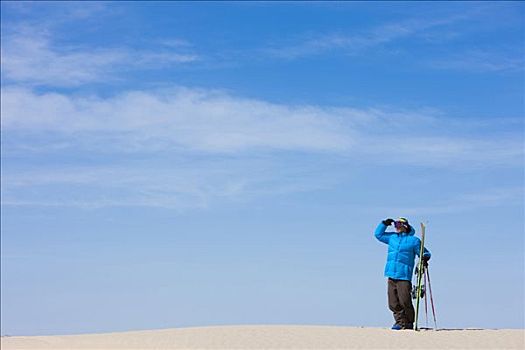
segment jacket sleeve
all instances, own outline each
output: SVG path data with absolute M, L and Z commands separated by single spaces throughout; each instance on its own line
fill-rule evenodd
M 418 257 L 420 256 L 421 241 L 420 241 L 419 237 L 417 242 L 418 242 L 415 247 L 415 252 Z M 430 258 L 431 256 L 431 254 L 429 250 L 425 247 L 424 246 L 424 251 L 423 256 L 426 257 Z
M 378 226 L 375 231 L 375 237 L 380 241 L 387 244 L 389 243 L 389 240 L 393 233 L 389 232 L 386 232 L 387 226 L 381 222 Z

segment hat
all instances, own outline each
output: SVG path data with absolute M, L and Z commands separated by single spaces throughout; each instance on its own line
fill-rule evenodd
M 408 225 L 409 223 L 407 219 L 403 217 L 399 217 L 396 221 Z
M 394 223 L 394 226 L 397 228 L 401 228 L 401 227 L 405 228 L 406 233 L 407 232 L 410 230 L 410 226 L 408 221 L 407 219 L 403 217 L 399 217 Z

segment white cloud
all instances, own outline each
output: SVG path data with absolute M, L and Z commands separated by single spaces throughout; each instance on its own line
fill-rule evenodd
M 154 52 L 120 47 L 106 48 L 93 48 L 69 46 L 57 46 L 53 44 L 51 35 L 48 31 L 38 32 L 33 28 L 24 28 L 2 36 L 2 50 L 1 54 L 3 78 L 8 82 L 20 84 L 55 86 L 76 86 L 87 83 L 96 82 L 107 82 L 121 77 L 117 72 L 139 69 L 157 69 L 172 65 L 185 64 L 199 60 L 199 56 L 186 50 L 180 51 L 170 48 L 164 48 Z
M 524 187 L 507 187 L 497 188 L 493 187 L 491 188 L 485 188 L 476 193 L 465 193 L 453 195 L 449 198 L 441 201 L 436 201 L 430 205 L 423 204 L 416 207 L 407 207 L 385 208 L 385 211 L 394 211 L 401 212 L 407 215 L 430 216 L 440 214 L 465 212 L 478 210 L 480 208 L 484 208 L 519 205 L 523 206 Z
M 58 23 L 82 20 L 88 18 L 102 15 L 109 10 L 109 4 L 104 2 L 85 2 L 81 3 L 76 1 L 57 3 L 51 2 L 29 1 L 10 1 L 2 3 L 2 7 L 9 11 L 12 11 L 22 15 L 30 15 L 36 13 L 44 13 L 44 15 L 37 20 L 41 24 L 44 20 L 47 27 Z
M 60 155 L 82 160 L 84 156 L 110 158 L 117 162 L 112 165 L 95 164 L 91 167 L 38 168 L 27 165 L 26 169 L 13 168 L 7 161 L 2 169 L 2 201 L 4 205 L 56 205 L 88 207 L 121 206 L 154 206 L 175 209 L 204 208 L 217 198 L 235 200 L 333 187 L 349 168 L 370 165 L 428 166 L 449 169 L 507 167 L 521 167 L 524 153 L 522 134 L 516 131 L 523 123 L 510 118 L 508 127 L 501 119 L 491 122 L 475 119 L 452 123 L 443 113 L 429 109 L 411 111 L 280 104 L 240 97 L 214 90 L 178 88 L 160 91 L 130 91 L 109 97 L 39 93 L 23 88 L 7 87 L 2 90 L 2 154 L 6 157 Z
M 290 60 L 311 56 L 337 53 L 354 56 L 361 54 L 373 49 L 380 49 L 381 57 L 386 53 L 396 54 L 405 50 L 408 55 L 413 50 L 397 45 L 405 40 L 409 40 L 433 47 L 448 45 L 451 41 L 464 39 L 478 32 L 482 33 L 487 30 L 487 19 L 494 20 L 494 12 L 501 11 L 500 5 L 489 4 L 482 6 L 477 6 L 461 13 L 457 12 L 447 15 L 432 15 L 432 17 L 412 18 L 383 24 L 353 33 L 337 32 L 311 35 L 301 38 L 295 38 L 286 44 L 282 43 L 260 49 L 259 52 L 271 57 Z M 427 68 L 481 72 L 522 71 L 525 67 L 523 46 L 519 45 L 505 50 L 490 48 L 483 50 L 464 49 L 460 48 L 456 56 L 433 52 L 430 58 L 420 54 L 416 54 L 417 62 Z M 461 21 L 471 23 L 470 27 Z M 514 24 L 516 31 L 521 29 Z
M 446 137 L 434 135 L 417 136 L 417 134 L 409 133 L 403 136 L 390 136 L 382 138 L 362 149 L 363 154 L 368 154 L 375 157 L 383 157 L 383 164 L 398 164 L 461 168 L 507 166 L 520 166 L 524 154 L 523 139 L 517 137 L 501 140 L 494 138 L 483 139 L 454 137 Z
M 506 165 L 519 164 L 523 151 L 523 140 L 519 134 L 495 132 L 485 120 L 450 124 L 445 116 L 430 110 L 414 111 L 392 111 L 377 109 L 336 108 L 321 106 L 275 104 L 260 100 L 237 97 L 218 91 L 180 88 L 161 91 L 131 91 L 107 98 L 92 96 L 69 96 L 57 93 L 38 94 L 30 90 L 9 87 L 2 90 L 2 127 L 7 136 L 16 132 L 53 133 L 56 143 L 46 143 L 57 150 L 68 146 L 95 149 L 102 143 L 106 152 L 124 152 L 132 153 L 156 150 L 183 152 L 196 151 L 214 154 L 224 154 L 263 150 L 327 152 L 354 157 L 369 163 L 382 156 L 387 162 L 439 166 L 460 165 Z M 36 137 L 18 142 L 27 149 L 38 144 Z M 481 136 L 465 137 L 465 129 Z M 500 130 L 502 121 L 495 120 Z M 17 147 L 16 143 L 8 143 L 4 144 Z M 484 135 L 483 129 L 491 131 Z M 511 128 L 517 126 L 512 122 Z
M 525 68 L 525 59 L 523 56 L 523 49 L 519 57 L 513 57 L 509 54 L 493 53 L 485 51 L 471 50 L 460 55 L 456 55 L 442 59 L 430 61 L 428 65 L 433 68 L 442 69 L 446 69 L 466 71 L 477 72 L 519 71 L 523 71 Z
M 103 133 L 127 144 L 141 144 L 146 148 L 181 148 L 216 153 L 241 151 L 246 149 L 263 148 L 288 150 L 339 151 L 348 149 L 352 144 L 352 131 L 345 127 L 342 119 L 346 114 L 334 114 L 321 108 L 306 106 L 290 106 L 273 104 L 253 99 L 237 98 L 214 91 L 180 89 L 169 92 L 129 92 L 107 99 L 95 97 L 72 97 L 56 93 L 37 94 L 25 89 L 7 88 L 2 91 L 2 122 L 4 130 L 29 130 L 52 131 L 64 133 L 82 132 Z
M 470 14 L 458 14 L 438 19 L 414 19 L 384 24 L 355 34 L 336 33 L 321 35 L 307 39 L 302 42 L 285 46 L 271 47 L 261 50 L 272 56 L 288 59 L 292 59 L 299 58 L 304 56 L 317 55 L 336 50 L 340 50 L 347 54 L 356 54 L 364 50 L 382 45 L 412 36 L 425 36 L 427 31 L 435 28 L 439 28 L 469 18 Z
M 332 187 L 341 175 L 337 170 L 329 170 L 326 161 L 321 160 L 313 165 L 262 157 L 250 157 L 211 159 L 210 158 L 198 159 L 176 156 L 170 158 L 170 162 L 159 162 L 155 159 L 144 161 L 128 161 L 125 165 L 71 166 L 62 165 L 58 167 L 47 166 L 32 166 L 28 169 L 3 169 L 2 194 L 2 204 L 12 206 L 59 206 L 93 208 L 113 206 L 137 206 L 167 208 L 181 211 L 206 208 L 216 201 L 246 201 L 255 197 L 280 195 L 321 189 Z
M 191 43 L 186 40 L 179 38 L 163 38 L 165 39 L 161 39 L 157 40 L 158 44 L 164 46 L 174 48 L 187 47 L 191 47 L 192 45 Z

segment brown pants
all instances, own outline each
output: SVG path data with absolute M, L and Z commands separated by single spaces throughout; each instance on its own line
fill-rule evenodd
M 388 300 L 389 308 L 393 313 L 396 324 L 411 329 L 414 322 L 414 309 L 412 303 L 411 292 L 412 286 L 410 281 L 402 280 L 397 280 L 389 278 L 388 281 Z

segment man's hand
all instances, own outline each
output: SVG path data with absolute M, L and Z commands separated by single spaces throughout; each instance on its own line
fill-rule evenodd
M 394 221 L 393 219 L 389 218 L 384 220 L 383 219 L 382 223 L 387 226 L 390 226 Z
M 424 254 L 422 261 L 423 259 L 423 265 L 424 267 L 428 267 L 428 262 L 430 259 L 430 257 L 429 256 L 425 256 Z

